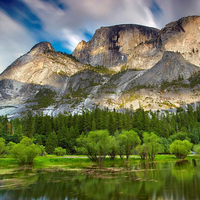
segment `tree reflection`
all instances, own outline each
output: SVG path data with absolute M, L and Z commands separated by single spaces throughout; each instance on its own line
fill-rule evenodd
M 19 186 L 15 189 L 8 188 L 8 189 L 0 189 L 0 199 L 25 199 L 62 200 L 69 199 L 67 200 L 76 199 L 84 200 L 93 199 L 140 199 L 200 199 L 200 174 L 199 161 L 190 161 L 192 162 L 164 163 L 143 163 L 125 168 L 110 168 L 106 169 L 101 168 L 97 169 L 94 168 L 83 171 L 37 171 L 37 173 L 32 171 L 21 171 L 12 175 L 3 175 L 0 180 L 14 178 L 17 180 L 23 180 L 24 185 Z

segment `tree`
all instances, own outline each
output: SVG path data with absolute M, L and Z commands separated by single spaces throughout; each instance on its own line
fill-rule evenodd
M 27 165 L 33 164 L 35 158 L 40 152 L 39 148 L 34 144 L 33 143 L 32 139 L 28 138 L 29 137 L 24 137 L 20 142 L 20 143 L 14 145 L 14 146 L 11 151 L 12 155 L 17 159 L 18 163 L 24 165 L 29 164 Z
M 87 156 L 91 161 L 96 162 L 103 162 L 105 158 L 109 151 L 111 136 L 109 136 L 109 134 L 108 130 L 98 130 L 96 131 L 91 131 L 86 135 L 82 134 L 76 141 L 77 141 L 77 145 L 75 148 L 76 151 L 81 154 L 87 155 Z
M 46 155 L 45 146 L 38 144 L 37 145 L 40 151 L 39 155 L 41 156 L 45 156 Z
M 192 143 L 191 143 L 187 140 L 182 140 L 184 141 L 179 140 L 175 140 L 170 146 L 170 153 L 174 154 L 177 158 L 182 159 L 184 159 L 188 154 L 192 147 Z
M 155 133 L 151 132 L 150 134 L 146 132 L 143 135 L 143 141 L 147 148 L 148 152 L 148 157 L 150 160 L 154 160 L 155 159 L 155 155 L 161 150 L 161 144 L 160 146 L 161 140 Z
M 165 138 L 161 137 L 161 141 L 162 153 L 166 154 L 170 153 L 170 149 L 168 148 L 170 148 L 170 144 L 168 140 Z
M 193 149 L 195 153 L 196 154 L 200 154 L 200 144 L 196 145 L 195 144 Z
M 110 160 L 114 160 L 116 155 L 118 154 L 119 150 L 118 151 L 119 147 L 118 143 L 117 138 L 119 134 L 119 131 L 117 131 L 113 134 L 115 135 L 110 137 L 110 142 L 108 154 L 110 158 Z
M 186 140 L 190 141 L 190 138 L 188 137 L 186 132 L 183 132 L 181 131 L 177 133 L 172 135 L 169 137 L 169 141 L 174 142 L 172 141 L 178 140 L 182 140 L 180 141 Z
M 138 135 L 135 131 L 132 130 L 128 131 L 123 130 L 121 134 L 118 137 L 119 147 L 120 145 L 121 151 L 120 149 L 121 153 L 123 152 L 126 156 L 127 161 L 129 157 L 133 152 L 136 146 L 141 143 L 141 141 Z
M 58 141 L 57 140 L 57 136 L 55 132 L 54 131 L 52 132 L 48 135 L 46 143 L 46 146 L 45 149 L 46 147 L 46 151 L 48 154 L 52 154 L 57 146 Z
M 5 150 L 5 139 L 4 138 L 0 138 L 0 156 L 3 155 L 3 154 Z
M 191 138 L 191 142 L 194 144 L 198 144 L 199 142 L 199 130 L 196 128 L 194 128 L 190 134 L 189 137 Z
M 27 114 L 28 115 L 25 115 L 22 119 L 23 128 L 23 132 L 24 136 L 26 136 L 30 138 L 34 137 L 33 136 L 34 131 L 34 127 L 33 120 L 32 111 L 28 111 Z
M 11 154 L 12 150 L 16 143 L 12 142 L 10 142 L 6 145 L 5 152 L 7 155 Z
M 139 145 L 136 147 L 136 151 L 141 158 L 143 160 L 147 159 L 148 153 L 148 148 L 146 144 L 142 144 L 144 145 Z

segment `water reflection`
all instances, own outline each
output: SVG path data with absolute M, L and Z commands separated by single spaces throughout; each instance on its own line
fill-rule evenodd
M 30 170 L 22 171 L 18 171 L 13 174 L 0 176 L 0 199 L 5 200 L 13 199 L 18 200 L 24 199 L 63 200 L 67 200 L 78 199 L 82 200 L 95 199 L 147 199 L 151 200 L 156 199 L 176 199 L 174 200 L 183 199 L 200 199 L 200 174 L 199 161 L 194 161 L 189 162 L 165 163 L 144 163 L 123 169 L 110 168 L 106 169 L 90 169 L 82 171 L 60 171 L 56 170 L 54 171 L 42 170 L 34 171 Z

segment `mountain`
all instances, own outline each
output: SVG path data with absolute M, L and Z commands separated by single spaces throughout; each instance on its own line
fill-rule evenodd
M 5 79 L 9 79 L 26 83 L 36 84 L 43 85 L 47 85 L 51 86 L 55 88 L 60 87 L 60 83 L 63 82 L 63 76 L 70 76 L 79 71 L 83 69 L 83 64 L 75 61 L 63 54 L 55 51 L 51 44 L 47 42 L 42 42 L 37 44 L 26 54 L 22 56 L 12 63 L 0 76 L 0 80 Z
M 30 51 L 13 62 L 0 76 L 0 114 L 8 114 L 10 117 L 17 116 L 31 108 L 34 112 L 41 111 L 45 114 L 51 114 L 55 115 L 66 112 L 75 113 L 80 113 L 85 109 L 90 110 L 96 106 L 103 108 L 107 107 L 121 110 L 132 107 L 135 109 L 142 107 L 147 110 L 151 110 L 174 109 L 184 104 L 198 103 L 200 100 L 199 87 L 200 89 L 200 79 L 199 75 L 200 67 L 200 57 L 199 53 L 200 47 L 200 16 L 189 16 L 168 24 L 161 30 L 138 25 L 119 25 L 108 27 L 103 27 L 97 30 L 92 39 L 88 42 L 81 41 L 71 55 L 55 51 L 51 44 L 47 42 L 42 42 L 34 46 Z
M 200 16 L 190 16 L 182 18 L 177 21 L 167 24 L 162 30 L 136 25 L 121 25 L 101 28 L 96 31 L 92 39 L 87 43 L 83 41 L 78 44 L 72 55 L 76 57 L 76 59 L 85 64 L 89 64 L 94 66 L 101 65 L 108 67 L 114 66 L 114 67 L 126 65 L 130 68 L 137 69 L 148 69 L 154 66 L 162 57 L 165 51 L 172 51 L 181 53 L 185 59 L 195 65 L 200 66 L 200 54 L 199 50 L 200 46 L 200 27 L 199 29 L 200 20 Z
M 121 66 L 127 63 L 128 56 L 132 50 L 140 44 L 157 36 L 160 30 L 144 26 L 128 24 L 129 25 L 119 25 L 108 27 L 102 27 L 96 31 L 93 37 L 89 42 L 81 41 L 74 50 L 72 54 L 76 59 L 85 64 L 89 64 L 93 66 L 97 66 L 99 65 L 108 67 L 117 66 Z

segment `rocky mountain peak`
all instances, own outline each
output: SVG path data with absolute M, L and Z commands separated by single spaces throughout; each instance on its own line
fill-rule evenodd
M 145 41 L 150 39 L 156 37 L 159 31 L 158 29 L 148 27 L 139 25 L 130 24 L 122 25 L 118 25 L 107 27 L 102 27 L 99 29 L 97 29 L 92 39 L 88 42 L 83 41 L 79 43 L 75 50 L 74 50 L 72 54 L 76 59 L 85 64 L 89 64 L 95 66 L 101 65 L 104 66 L 109 67 L 122 65 L 127 63 L 127 58 L 131 50 L 141 43 L 145 42 Z
M 44 53 L 50 51 L 54 51 L 55 53 L 55 49 L 52 47 L 51 43 L 47 42 L 41 42 L 33 46 L 29 53 L 33 54 L 38 53 Z
M 170 38 L 173 37 L 178 34 L 181 34 L 186 35 L 192 33 L 198 32 L 199 30 L 200 17 L 198 16 L 187 16 L 189 17 L 184 17 L 176 21 L 168 23 L 160 32 L 158 36 L 158 38 L 161 38 L 163 44 L 164 43 Z

